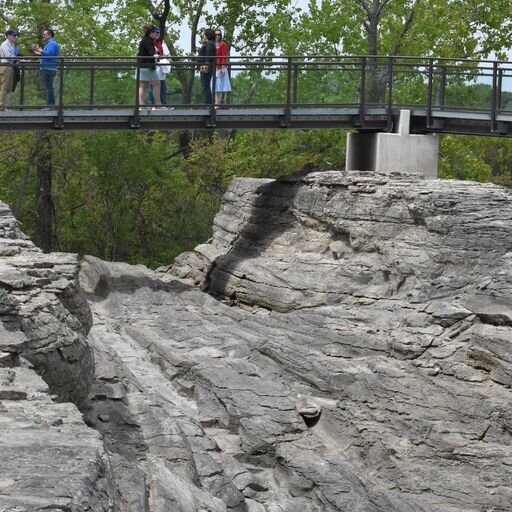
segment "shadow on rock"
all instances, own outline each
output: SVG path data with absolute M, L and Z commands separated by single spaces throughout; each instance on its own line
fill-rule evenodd
M 214 296 L 229 299 L 236 300 L 228 284 L 232 276 L 239 273 L 240 263 L 261 257 L 274 242 L 289 229 L 291 224 L 296 220 L 293 211 L 293 205 L 303 177 L 314 171 L 310 169 L 305 170 L 286 176 L 260 186 L 255 192 L 255 197 L 250 205 L 250 214 L 240 231 L 229 252 L 218 257 L 211 266 L 204 280 L 203 290 Z M 242 270 L 241 279 L 247 279 Z

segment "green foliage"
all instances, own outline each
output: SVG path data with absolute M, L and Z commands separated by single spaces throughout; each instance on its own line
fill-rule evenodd
M 126 54 L 126 49 L 129 42 L 125 31 L 118 29 L 115 3 L 108 0 L 33 0 L 25 2 L 9 2 L 4 7 L 0 7 L 0 14 L 7 24 L 18 29 L 21 33 L 18 41 L 21 51 L 24 55 L 29 54 L 30 44 L 39 40 L 43 28 L 50 27 L 54 29 L 64 55 L 111 55 Z
M 206 240 L 210 235 L 211 220 L 218 209 L 218 201 L 202 191 L 199 186 L 187 180 L 174 161 L 167 158 L 169 150 L 176 149 L 175 143 L 163 133 L 109 133 L 95 134 L 53 134 L 51 140 L 53 175 L 53 197 L 56 214 L 56 232 L 60 250 L 94 255 L 106 259 L 120 260 L 156 266 L 169 263 L 174 256 Z M 23 229 L 32 236 L 35 228 L 34 205 L 35 176 L 34 163 L 30 158 L 31 134 L 17 134 L 9 137 L 9 151 L 1 153 L 0 170 L 0 196 L 14 208 L 22 193 L 24 208 L 20 213 Z M 30 171 L 29 181 L 24 192 L 21 185 L 24 171 L 27 167 Z
M 474 137 L 446 135 L 441 138 L 441 144 L 440 148 L 441 156 L 439 166 L 439 177 L 443 178 L 469 180 L 482 182 L 489 181 L 492 173 L 491 165 L 482 157 L 489 149 L 490 145 L 497 143 L 493 139 L 480 137 Z
M 215 134 L 210 137 L 201 137 L 192 143 L 192 156 L 184 163 L 184 171 L 191 182 L 199 182 L 204 189 L 220 198 L 230 181 L 235 177 L 276 178 L 290 174 L 302 169 L 321 170 L 332 168 L 340 168 L 344 165 L 345 149 L 345 133 L 338 130 L 307 131 L 303 130 L 288 130 L 281 132 L 270 130 L 257 131 L 253 130 L 237 131 L 233 139 Z
M 456 1 L 436 0 L 396 0 L 390 2 L 383 0 L 326 0 L 320 1 L 310 0 L 307 11 L 297 13 L 286 31 L 284 25 L 278 35 L 279 41 L 287 54 L 335 54 L 364 55 L 370 53 L 369 28 L 374 24 L 377 40 L 376 49 L 378 54 L 429 55 L 440 57 L 458 57 L 487 56 L 494 52 L 503 52 L 504 47 L 508 49 L 512 22 L 508 14 L 512 11 L 512 0 L 490 0 L 484 3 L 479 0 Z
M 218 205 L 208 197 L 202 196 L 194 185 L 185 180 L 183 174 L 175 170 L 166 156 L 172 142 L 162 133 L 129 134 L 119 133 L 108 133 L 76 137 L 62 146 L 61 165 L 56 173 L 55 198 L 60 214 L 58 224 L 63 240 L 68 240 L 70 244 L 66 249 L 83 253 L 88 251 L 92 242 L 96 254 L 103 258 L 143 263 L 154 266 L 169 263 L 169 258 L 207 239 L 209 235 L 208 226 Z M 80 167 L 68 168 L 71 154 L 81 153 Z
M 35 0 L 0 4 L 0 18 L 22 32 L 19 41 L 23 54 L 37 40 L 43 27 L 54 27 L 64 55 L 134 55 L 143 23 L 152 21 L 166 27 L 166 39 L 173 55 L 188 55 L 197 49 L 201 29 L 207 26 L 221 26 L 234 51 L 241 55 L 307 54 L 311 65 L 307 73 L 296 71 L 296 103 L 313 102 L 355 104 L 359 101 L 360 72 L 350 64 L 318 64 L 313 56 L 375 53 L 460 58 L 502 55 L 510 40 L 512 0 L 467 1 L 425 0 L 321 0 L 310 0 L 308 10 L 303 10 L 290 0 L 164 0 L 154 3 L 143 0 Z M 55 133 L 50 136 L 56 235 L 59 249 L 154 266 L 169 264 L 176 255 L 206 240 L 221 197 L 232 178 L 239 176 L 275 178 L 302 170 L 321 170 L 344 167 L 346 133 L 338 130 L 307 131 L 282 129 L 212 134 L 191 134 L 190 146 L 176 133 Z M 441 177 L 512 184 L 512 141 L 478 137 L 442 136 L 440 170 Z M 28 234 L 33 235 L 35 228 L 35 176 L 37 164 L 33 133 L 6 133 L 0 151 L 0 197 L 14 208 Z M 285 103 L 286 67 L 269 72 L 257 68 L 232 75 L 233 102 Z M 490 105 L 490 84 L 475 67 L 474 72 L 447 77 L 444 105 L 486 108 Z M 118 104 L 134 103 L 133 70 L 108 70 L 95 73 L 94 104 Z M 407 105 L 423 104 L 427 96 L 425 66 L 418 67 L 414 72 L 398 63 L 394 70 L 394 101 Z M 168 79 L 171 102 L 201 102 L 202 94 L 194 74 L 174 72 Z M 65 101 L 77 104 L 89 103 L 90 70 L 68 69 L 65 75 Z M 41 104 L 37 71 L 25 75 L 25 96 L 27 104 Z M 367 98 L 381 74 L 382 69 L 368 65 Z M 179 28 L 185 23 L 192 31 L 189 46 L 180 48 Z M 502 108 L 512 109 L 512 93 L 503 93 Z M 436 93 L 442 80 L 439 73 L 434 79 Z
M 239 131 L 232 145 L 233 153 L 231 167 L 237 166 L 233 175 L 255 177 L 276 178 L 290 174 L 303 169 L 322 170 L 333 168 L 342 168 L 344 164 L 345 154 L 346 132 L 338 130 L 287 130 L 282 132 L 273 130 L 259 131 Z M 239 161 L 241 165 L 233 163 Z

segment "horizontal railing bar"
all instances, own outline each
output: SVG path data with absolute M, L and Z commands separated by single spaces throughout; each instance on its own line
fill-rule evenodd
M 253 123 L 254 127 L 271 125 L 275 116 L 284 118 L 279 126 L 289 126 L 290 115 L 297 113 L 299 122 L 306 123 L 310 114 L 312 124 L 327 125 L 331 114 L 333 124 L 350 126 L 352 121 L 339 116 L 354 117 L 353 124 L 359 129 L 381 127 L 378 109 L 385 109 L 387 131 L 392 129 L 397 108 L 426 109 L 429 114 L 428 128 L 432 128 L 431 115 L 448 108 L 452 112 L 472 112 L 488 114 L 495 120 L 497 113 L 508 111 L 499 108 L 506 99 L 505 81 L 512 77 L 512 63 L 504 61 L 427 57 L 389 56 L 354 56 L 309 55 L 305 56 L 230 56 L 227 62 L 234 87 L 227 104 L 217 113 L 213 104 L 199 101 L 183 104 L 175 101 L 181 93 L 178 85 L 168 95 L 164 104 L 174 107 L 179 114 L 175 119 L 166 114 L 162 122 L 179 124 L 190 114 L 189 119 L 196 127 L 203 115 L 209 115 L 206 127 L 215 127 L 217 117 L 222 118 L 222 109 L 239 110 L 232 115 L 233 119 L 244 110 L 233 123 Z M 101 115 L 118 125 L 131 111 L 133 127 L 138 127 L 142 116 L 139 112 L 137 89 L 140 82 L 140 70 L 148 66 L 159 67 L 160 63 L 147 63 L 148 57 L 124 56 L 64 56 L 57 57 L 58 79 L 58 105 L 50 107 L 58 116 L 54 127 L 62 127 L 65 119 L 76 115 L 76 126 L 89 123 L 101 123 Z M 21 70 L 21 88 L 19 104 L 8 109 L 16 111 L 16 123 L 31 122 L 29 110 L 39 111 L 48 107 L 35 104 L 40 93 L 35 80 L 37 70 L 46 64 L 44 57 L 26 56 L 16 62 Z M 203 58 L 196 56 L 169 56 L 172 73 L 184 73 L 193 84 L 189 98 L 197 98 L 200 92 L 193 76 Z M 110 90 L 108 74 L 122 85 L 117 92 Z M 316 81 L 311 91 L 303 86 L 312 76 Z M 247 85 L 247 92 L 236 92 L 241 82 Z M 414 92 L 408 93 L 408 84 L 414 84 Z M 46 113 L 39 120 L 55 117 Z M 0 66 L 10 66 L 13 62 L 3 62 Z M 11 115 L 0 113 L 0 119 Z M 468 94 L 457 96 L 462 90 Z M 266 94 L 270 99 L 262 102 Z M 254 102 L 247 101 L 253 95 Z
M 430 60 L 437 62 L 444 66 L 449 65 L 448 63 L 487 64 L 492 65 L 495 63 L 512 66 L 510 61 L 502 60 L 480 59 L 482 60 L 444 57 L 424 57 L 402 56 L 370 56 L 366 55 L 356 56 L 352 55 L 348 56 L 324 56 L 320 55 L 298 56 L 290 55 L 292 56 L 230 56 L 229 59 L 234 59 L 246 62 L 252 61 L 267 62 L 287 62 L 291 60 L 298 63 L 303 62 L 311 62 L 320 61 L 328 59 L 333 62 L 346 61 L 350 59 L 354 62 L 360 63 L 364 58 L 369 65 L 382 62 L 385 63 L 392 59 L 396 65 L 402 61 L 406 62 L 411 61 L 417 65 L 428 65 Z M 145 59 L 148 57 L 128 56 L 119 56 L 61 55 L 56 57 L 51 57 L 59 60 L 70 60 L 123 61 L 131 61 L 139 59 Z M 182 60 L 189 61 L 199 61 L 203 58 L 199 56 L 170 56 L 171 60 L 178 61 Z M 37 61 L 41 60 L 41 56 L 27 56 L 20 56 L 15 58 L 18 59 Z

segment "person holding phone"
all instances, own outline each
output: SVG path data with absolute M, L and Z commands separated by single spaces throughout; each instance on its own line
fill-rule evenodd
M 57 73 L 58 65 L 58 57 L 60 53 L 60 47 L 58 43 L 55 39 L 55 35 L 53 29 L 45 29 L 42 34 L 42 38 L 45 42 L 43 49 L 38 45 L 32 45 L 32 52 L 36 55 L 41 56 L 39 69 L 40 73 L 40 83 L 46 97 L 47 105 L 51 106 L 55 105 L 54 80 Z

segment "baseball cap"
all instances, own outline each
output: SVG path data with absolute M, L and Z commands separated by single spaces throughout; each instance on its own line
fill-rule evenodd
M 17 36 L 20 34 L 16 31 L 12 29 L 8 29 L 5 33 L 6 36 L 12 35 Z

